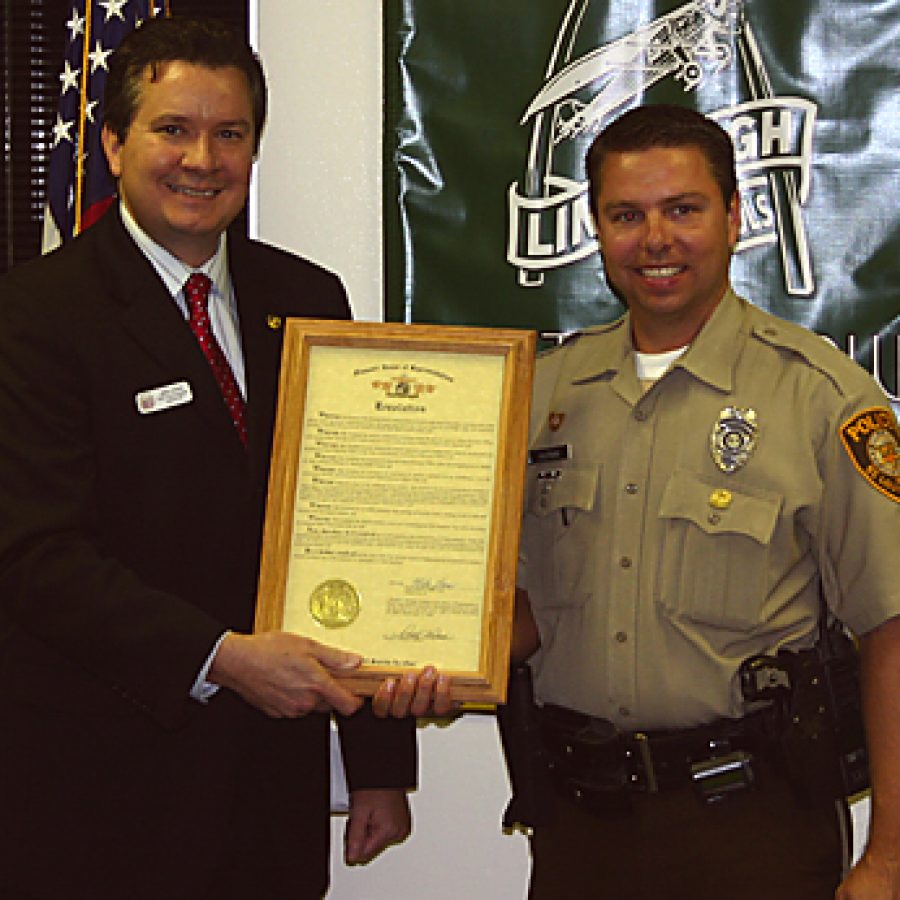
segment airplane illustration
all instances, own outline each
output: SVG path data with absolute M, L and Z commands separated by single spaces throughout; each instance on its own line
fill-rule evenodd
M 522 124 L 538 113 L 557 104 L 564 104 L 568 114 L 558 117 L 555 142 L 598 130 L 610 113 L 663 78 L 673 75 L 689 91 L 702 83 L 706 76 L 720 71 L 732 61 L 733 36 L 739 32 L 741 0 L 692 0 L 626 36 L 593 51 L 569 64 L 547 82 L 530 103 L 521 120 Z M 589 103 L 583 103 L 575 99 L 577 92 L 596 82 L 600 82 L 598 93 Z
M 751 26 L 744 13 L 745 0 L 690 0 L 629 34 L 569 62 L 567 58 L 589 0 L 572 0 L 554 47 L 545 82 L 522 115 L 520 125 L 532 120 L 532 132 L 522 192 L 524 198 L 548 197 L 553 191 L 552 167 L 555 148 L 565 140 L 598 132 L 614 113 L 656 83 L 669 76 L 680 82 L 687 93 L 738 59 L 752 100 L 774 99 L 775 94 Z M 815 288 L 809 245 L 803 220 L 797 174 L 788 170 L 766 173 L 771 190 L 786 290 L 792 296 L 812 296 Z M 539 285 L 544 277 L 538 272 L 520 271 L 520 284 Z M 594 96 L 583 98 L 588 89 Z

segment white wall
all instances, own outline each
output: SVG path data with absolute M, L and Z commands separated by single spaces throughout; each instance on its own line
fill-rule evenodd
M 270 83 L 270 116 L 256 173 L 258 235 L 263 239 L 298 252 L 338 272 L 347 286 L 356 319 L 382 319 L 381 160 L 382 95 L 381 86 L 381 4 L 372 0 L 305 0 L 298 2 L 259 1 L 257 42 Z M 341 860 L 343 817 L 333 817 L 333 884 L 327 900 L 520 900 L 525 896 L 529 868 L 527 843 L 522 835 L 503 836 L 499 825 L 509 791 L 492 716 L 465 716 L 448 728 L 420 728 L 420 788 L 413 796 L 414 834 L 408 842 L 390 850 L 368 867 L 347 868 Z
M 338 272 L 347 286 L 356 319 L 381 319 L 382 248 L 381 227 L 382 151 L 381 4 L 372 0 L 319 0 L 303 2 L 258 1 L 258 44 L 269 81 L 270 112 L 257 169 L 260 238 L 296 251 Z

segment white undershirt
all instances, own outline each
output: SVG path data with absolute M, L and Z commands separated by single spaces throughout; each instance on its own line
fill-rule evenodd
M 647 353 L 635 351 L 635 363 L 637 376 L 646 390 L 667 372 L 672 365 L 687 351 L 689 344 L 674 350 L 657 353 Z

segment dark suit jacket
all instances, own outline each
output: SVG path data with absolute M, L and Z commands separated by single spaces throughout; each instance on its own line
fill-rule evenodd
M 126 233 L 115 208 L 80 238 L 51 256 L 20 267 L 0 282 L 0 877 L 42 899 L 195 900 L 205 896 L 213 874 L 233 865 L 252 870 L 252 894 L 228 875 L 235 896 L 283 898 L 321 895 L 327 879 L 328 799 L 327 716 L 313 715 L 297 720 L 270 720 L 225 690 L 205 706 L 189 698 L 189 688 L 223 628 L 251 630 L 282 333 L 269 325 L 268 315 L 348 318 L 347 300 L 338 278 L 304 260 L 233 234 L 229 238 L 229 263 L 237 299 L 247 381 L 248 450 L 241 446 L 207 363 L 153 268 Z M 414 735 L 410 724 L 376 722 L 367 709 L 342 724 L 351 787 L 411 786 L 414 779 Z M 138 414 L 136 393 L 180 381 L 190 382 L 194 401 L 164 411 Z

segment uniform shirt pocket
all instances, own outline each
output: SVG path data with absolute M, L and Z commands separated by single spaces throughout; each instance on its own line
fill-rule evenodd
M 770 544 L 782 505 L 782 496 L 770 491 L 703 477 L 684 471 L 676 471 L 665 488 L 659 509 L 663 538 L 657 580 L 657 600 L 670 614 L 717 626 L 745 628 L 758 624 L 761 610 L 768 593 Z
M 576 465 L 567 461 L 537 466 L 529 469 L 526 490 L 526 505 L 530 563 L 540 575 L 541 598 L 531 598 L 545 608 L 553 608 L 582 605 L 591 591 L 595 551 L 600 469 L 599 464 Z

